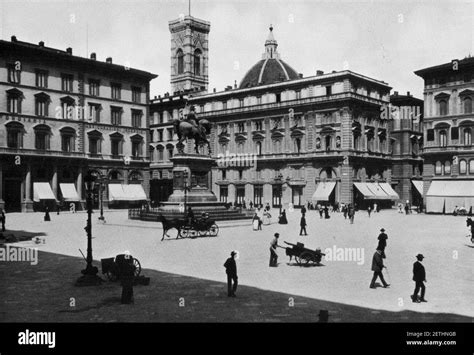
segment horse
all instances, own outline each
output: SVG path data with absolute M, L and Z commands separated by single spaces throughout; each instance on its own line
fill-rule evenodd
M 466 223 L 467 227 L 470 227 L 471 229 L 471 242 L 474 243 L 474 224 L 473 220 L 469 217 L 468 219 L 467 217 Z
M 157 220 L 162 222 L 163 234 L 161 241 L 163 241 L 165 237 L 165 236 L 170 237 L 167 233 L 169 230 L 174 228 L 178 231 L 176 238 L 177 239 L 181 237 L 181 233 L 182 227 L 186 224 L 184 220 L 178 219 L 171 219 L 169 220 L 160 214 Z
M 194 139 L 195 144 L 195 148 L 196 154 L 200 154 L 199 153 L 198 147 L 203 143 L 207 144 L 208 148 L 209 155 L 211 155 L 211 150 L 210 143 L 207 138 L 207 135 L 210 134 L 211 128 L 210 122 L 204 119 L 199 120 L 197 124 L 195 120 L 181 120 L 175 119 L 173 122 L 174 130 L 178 137 L 178 142 L 177 146 L 182 154 L 182 146 L 182 142 L 188 138 Z

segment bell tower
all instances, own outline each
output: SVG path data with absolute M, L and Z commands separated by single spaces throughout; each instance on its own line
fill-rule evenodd
M 171 89 L 172 93 L 180 91 L 203 91 L 207 92 L 208 88 L 208 37 L 210 29 L 210 22 L 204 21 L 188 15 L 169 22 L 169 28 L 171 35 Z

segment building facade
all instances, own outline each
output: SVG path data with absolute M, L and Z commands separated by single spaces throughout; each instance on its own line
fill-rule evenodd
M 424 160 L 423 173 L 423 188 L 425 199 L 426 211 L 438 213 L 443 212 L 452 213 L 456 206 L 463 207 L 468 210 L 474 206 L 474 147 L 472 143 L 472 135 L 474 127 L 474 112 L 472 106 L 472 102 L 474 98 L 474 58 L 470 57 L 419 70 L 414 73 L 424 79 L 424 141 L 423 156 Z
M 148 140 L 149 128 L 148 123 L 149 83 L 156 75 L 135 69 L 113 64 L 112 57 L 103 62 L 97 60 L 94 52 L 90 58 L 74 56 L 70 47 L 65 51 L 47 47 L 41 41 L 38 45 L 19 41 L 13 36 L 10 42 L 0 40 L 0 206 L 8 211 L 29 211 L 60 202 L 75 202 L 79 208 L 84 198 L 83 178 L 90 171 L 100 178 L 107 178 L 110 185 L 135 183 L 141 185 L 148 191 L 149 177 Z M 105 189 L 105 206 L 111 200 L 110 189 Z M 96 190 L 95 199 L 96 204 L 100 192 Z
M 408 91 L 406 95 L 401 95 L 396 91 L 390 97 L 390 137 L 392 141 L 392 183 L 402 202 L 409 201 L 412 206 L 421 206 L 423 203 L 423 190 L 422 185 L 423 161 L 421 155 L 423 144 L 423 101 L 412 96 Z
M 194 105 L 199 117 L 209 120 L 213 126 L 210 138 L 212 156 L 216 158 L 218 165 L 212 171 L 213 191 L 221 201 L 236 204 L 248 203 L 261 204 L 268 202 L 275 207 L 288 205 L 301 206 L 310 201 L 321 203 L 357 203 L 360 208 L 375 200 L 388 205 L 399 196 L 392 190 L 392 141 L 390 137 L 390 119 L 382 114 L 390 102 L 390 86 L 386 83 L 347 70 L 323 74 L 320 70 L 314 76 L 304 77 L 282 60 L 278 50 L 278 45 L 271 26 L 262 57 L 246 74 L 238 87 L 227 87 L 223 92 L 185 91 L 171 97 L 173 103 L 171 108 L 169 100 L 153 100 L 150 109 L 152 116 L 155 111 L 160 123 L 149 125 L 152 131 L 172 129 L 172 123 L 158 117 L 166 111 L 166 117 L 180 118 L 179 111 L 186 105 Z M 155 155 L 151 166 L 153 176 L 158 178 L 172 169 L 166 161 L 169 154 Z M 175 145 L 172 136 L 168 136 L 169 142 L 162 139 L 164 135 L 153 133 L 152 149 L 169 150 Z M 181 96 L 181 101 L 174 99 Z

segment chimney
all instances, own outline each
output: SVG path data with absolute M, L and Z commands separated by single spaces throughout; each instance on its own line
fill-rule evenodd
M 299 78 L 303 78 L 303 74 L 302 73 L 298 73 L 298 76 Z
M 237 82 L 238 81 L 234 80 L 234 89 L 237 89 Z
M 106 63 L 111 64 L 112 64 L 112 57 L 107 57 L 106 59 Z
M 66 50 L 67 53 L 71 55 L 72 55 L 72 48 L 70 47 L 69 46 Z
M 407 96 L 411 96 L 410 91 L 407 91 Z
M 96 54 L 95 52 L 91 53 L 90 58 L 90 59 L 95 60 L 96 60 Z
M 11 36 L 11 42 L 17 42 L 17 37 L 15 36 Z
M 41 41 L 38 43 L 39 47 L 44 47 L 44 41 Z
M 216 93 L 216 88 L 213 88 L 213 92 Z
M 323 75 L 324 73 L 325 72 L 321 70 L 317 70 L 316 73 L 317 76 Z
M 394 91 L 394 96 L 398 96 L 398 91 Z

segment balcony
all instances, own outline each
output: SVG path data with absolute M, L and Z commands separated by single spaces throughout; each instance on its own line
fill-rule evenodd
M 10 148 L 0 147 L 0 154 L 24 155 L 41 156 L 61 157 L 64 158 L 86 158 L 86 154 L 79 152 L 66 152 L 62 151 L 44 150 L 33 149 L 15 148 Z

